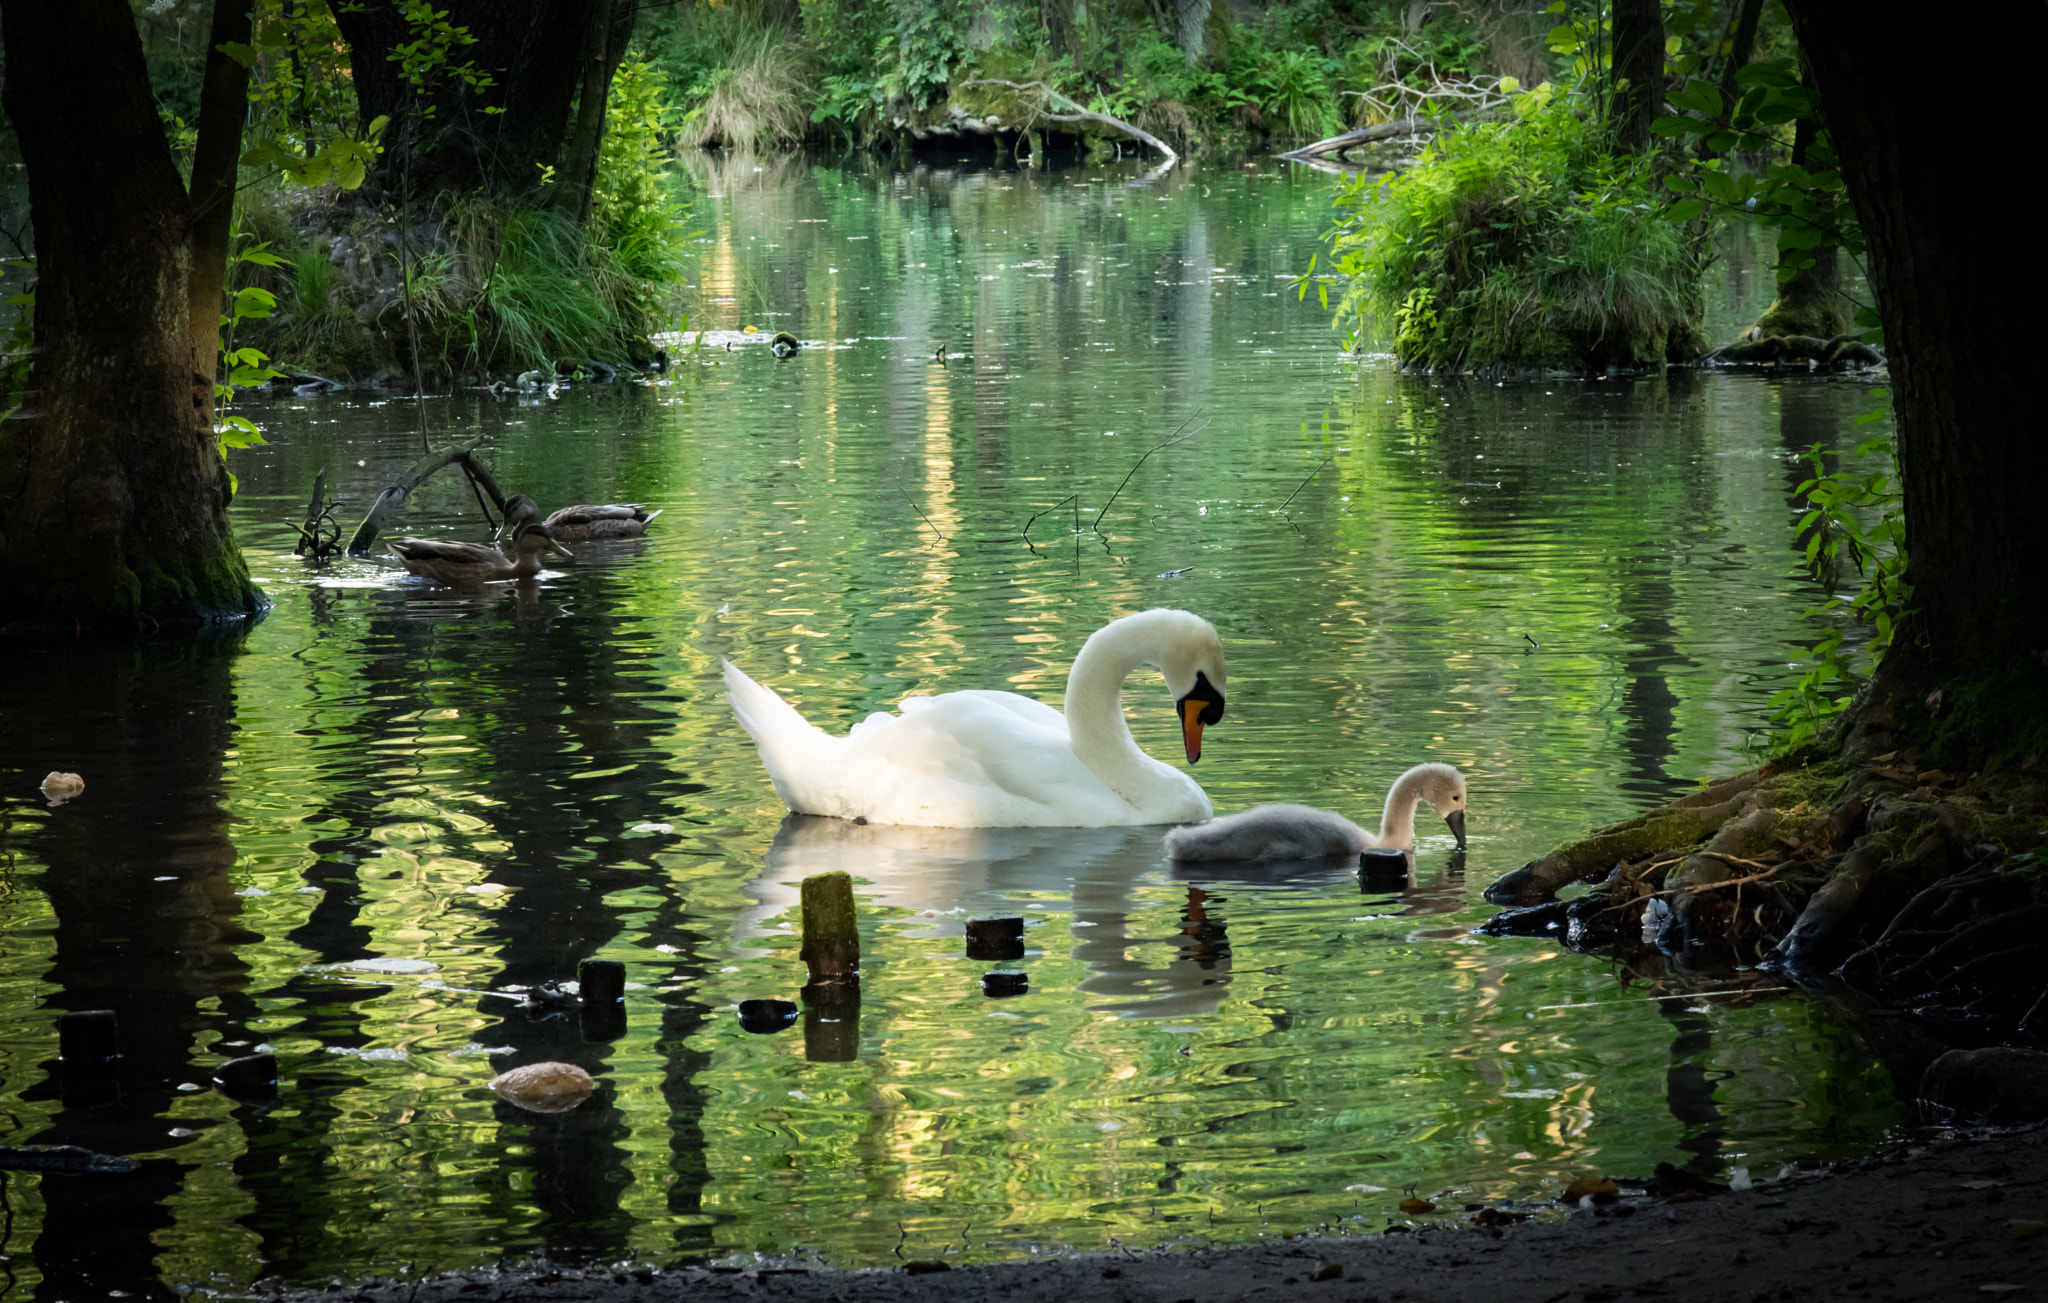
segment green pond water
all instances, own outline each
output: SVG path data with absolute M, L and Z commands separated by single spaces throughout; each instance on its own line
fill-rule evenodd
M 0 1145 L 76 1144 L 139 1161 L 127 1176 L 0 1175 L 0 1287 L 11 1300 L 551 1262 L 982 1260 L 1121 1244 L 1235 1243 L 1315 1227 L 1378 1231 L 1408 1186 L 1442 1204 L 1543 1197 L 1571 1176 L 1679 1165 L 1716 1178 L 1870 1151 L 1910 1119 L 1878 1059 L 1822 1007 L 1748 971 L 1678 982 L 1528 940 L 1475 937 L 1485 884 L 1563 840 L 1734 769 L 1811 634 L 1792 536 L 1797 449 L 1859 438 L 1863 385 L 1801 374 L 1447 384 L 1341 356 L 1320 309 L 1288 286 L 1318 245 L 1326 178 L 1270 162 L 1019 172 L 966 163 L 904 171 L 790 158 L 695 173 L 696 327 L 722 332 L 658 383 L 410 400 L 350 394 L 246 405 L 270 444 L 236 457 L 238 533 L 275 611 L 246 633 L 120 652 L 12 649 L 0 694 Z M 1349 865 L 1171 866 L 1153 829 L 932 832 L 787 819 L 718 684 L 725 656 L 835 732 L 911 693 L 1000 686 L 1058 703 L 1080 642 L 1115 615 L 1166 604 L 1212 619 L 1229 655 L 1229 710 L 1193 771 L 1221 810 L 1296 799 L 1375 823 L 1392 776 L 1420 759 L 1454 762 L 1471 782 L 1469 854 L 1429 815 L 1407 890 L 1367 893 Z M 311 566 L 290 555 L 290 528 L 322 467 L 356 514 L 421 450 L 423 420 L 435 445 L 474 440 L 501 485 L 545 504 L 634 500 L 663 511 L 643 541 L 583 545 L 532 582 L 463 593 L 410 580 L 386 557 Z M 829 868 L 853 873 L 862 907 L 863 991 L 857 1013 L 754 1035 L 735 1016 L 740 1000 L 798 998 L 796 881 Z M 626 963 L 623 1026 L 528 1011 L 496 991 L 573 977 L 587 957 Z M 103 1007 L 119 1014 L 124 1055 L 113 1095 L 66 1081 L 56 1059 L 58 1014 Z M 598 1092 L 570 1113 L 525 1113 L 484 1089 L 496 1071 L 545 1059 L 582 1064 Z M 470 490 L 446 473 L 415 495 L 395 533 L 481 538 Z M 1178 761 L 1172 703 L 1149 670 L 1126 686 L 1139 744 Z M 1732 331 L 1769 295 L 1752 248 L 1728 254 L 1715 319 Z M 211 1085 L 223 1061 L 268 1048 L 282 1080 L 274 1102 L 238 1102 Z M 966 958 L 967 916 L 1022 915 L 1022 959 Z M 47 769 L 81 772 L 85 794 L 51 809 L 35 788 Z M 782 328 L 812 345 L 780 363 L 757 340 Z M 985 995 L 989 969 L 1025 972 L 1026 994 Z

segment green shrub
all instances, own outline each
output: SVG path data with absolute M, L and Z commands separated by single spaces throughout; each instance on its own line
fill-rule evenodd
M 1701 256 L 1683 228 L 1656 218 L 1661 199 L 1653 188 L 1649 161 L 1605 154 L 1598 146 L 1599 132 L 1546 87 L 1520 98 L 1515 120 L 1447 129 L 1412 168 L 1397 176 L 1362 174 L 1339 185 L 1339 219 L 1332 230 L 1334 265 L 1342 286 L 1333 324 L 1358 348 L 1374 320 L 1392 328 L 1392 348 L 1404 365 L 1447 369 L 1641 367 L 1689 354 L 1699 346 Z

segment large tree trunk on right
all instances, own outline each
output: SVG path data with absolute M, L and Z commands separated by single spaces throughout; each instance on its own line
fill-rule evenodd
M 2048 444 L 2035 392 L 2039 350 L 2033 334 L 2040 274 L 2011 252 L 2025 224 L 2020 210 L 1957 178 L 2006 176 L 2016 163 L 2009 138 L 1982 127 L 1956 134 L 1896 92 L 1923 66 L 1924 52 L 1899 38 L 1897 25 L 1845 0 L 1793 0 L 1789 6 L 1868 246 L 1867 265 L 1890 356 L 1915 615 L 1881 665 L 1870 711 L 1894 708 L 1901 727 L 1949 741 L 1971 760 L 2042 731 L 2048 710 L 2041 656 L 2048 651 L 2048 513 L 2041 506 L 2048 475 Z M 2025 121 L 2034 107 L 2024 79 L 1990 79 L 1976 89 L 1973 110 L 1980 123 Z M 2004 48 L 2023 49 L 2048 44 L 2048 7 L 2016 6 L 1997 19 Z
M 537 187 L 545 169 L 560 165 L 591 34 L 605 6 L 600 0 L 436 0 L 450 23 L 467 28 L 478 42 L 454 49 L 452 59 L 489 75 L 494 84 L 479 91 L 445 72 L 430 76 L 425 87 L 412 87 L 390 54 L 414 36 L 397 4 L 373 1 L 360 7 L 336 7 L 336 21 L 348 42 L 352 76 L 363 123 L 382 115 L 391 118 L 373 180 L 385 190 L 408 198 L 449 191 L 519 192 Z
M 28 177 L 37 253 L 34 359 L 22 410 L 0 430 L 0 624 L 48 633 L 133 635 L 139 627 L 246 615 L 262 607 L 225 521 L 229 482 L 208 421 L 214 360 L 196 349 L 189 296 L 193 214 L 159 122 L 132 13 L 125 0 L 0 0 L 6 55 L 5 107 L 16 129 Z

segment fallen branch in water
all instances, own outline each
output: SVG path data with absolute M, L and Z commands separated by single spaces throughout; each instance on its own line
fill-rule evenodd
M 1100 535 L 1100 522 L 1135 472 L 1152 454 L 1191 438 L 1207 427 L 1206 423 L 1191 430 L 1181 433 L 1150 449 L 1135 462 L 1103 508 L 1099 509 L 1091 523 L 1091 528 Z M 1184 422 L 1180 429 L 1185 431 L 1188 422 Z M 1191 417 L 1189 422 L 1197 418 Z
M 963 87 L 997 85 L 1019 91 L 1037 91 L 1042 99 L 1069 108 L 1069 113 L 1052 113 L 1038 107 L 1034 115 L 1053 121 L 1091 121 L 1115 128 L 1156 149 L 1170 162 L 1177 160 L 1177 153 L 1158 138 L 1129 123 L 1108 115 L 1090 111 L 1056 91 L 1043 81 L 1021 83 L 999 79 L 976 79 L 957 84 Z

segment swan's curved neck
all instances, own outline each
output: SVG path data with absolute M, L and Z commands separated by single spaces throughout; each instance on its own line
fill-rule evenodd
M 1072 665 L 1064 704 L 1072 751 L 1095 775 L 1126 800 L 1139 805 L 1157 781 L 1155 771 L 1160 763 L 1143 753 L 1131 736 L 1121 706 L 1121 684 L 1130 673 L 1153 658 L 1152 641 L 1141 627 L 1126 621 L 1105 627 L 1090 638 Z
M 1385 805 L 1378 835 L 1380 845 L 1405 849 L 1413 847 L 1415 812 L 1421 799 L 1425 774 L 1418 768 L 1403 773 L 1391 787 Z

